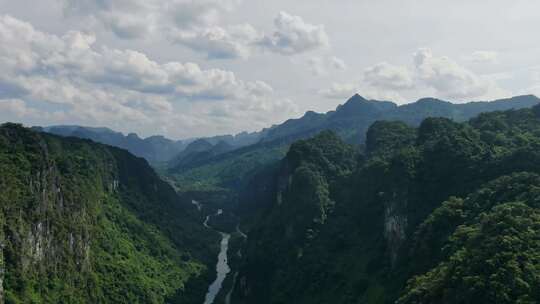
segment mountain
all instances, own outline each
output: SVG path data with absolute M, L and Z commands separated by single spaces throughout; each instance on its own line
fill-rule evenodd
M 540 99 L 531 95 L 515 97 L 508 99 L 486 102 L 473 102 L 462 104 L 456 104 L 432 98 L 421 99 L 414 103 L 399 106 L 391 102 L 368 100 L 356 94 L 334 111 L 323 114 L 308 111 L 302 118 L 289 120 L 280 125 L 264 130 L 260 135 L 260 139 L 257 143 L 224 153 L 180 167 L 172 165 L 169 170 L 170 177 L 185 189 L 202 189 L 206 190 L 217 189 L 228 189 L 236 192 L 243 187 L 265 166 L 276 162 L 283 158 L 290 144 L 296 141 L 313 136 L 324 130 L 332 130 L 347 142 L 356 145 L 363 145 L 366 139 L 366 132 L 373 123 L 380 120 L 402 121 L 411 126 L 418 126 L 422 120 L 428 117 L 443 117 L 458 121 L 465 121 L 483 112 L 497 111 L 530 107 L 540 103 Z
M 160 136 L 153 136 L 142 139 L 137 134 L 133 133 L 126 135 L 107 128 L 97 128 L 78 126 L 52 126 L 50 127 L 35 127 L 36 130 L 42 131 L 66 137 L 75 137 L 92 140 L 96 142 L 105 144 L 125 149 L 137 156 L 142 157 L 154 165 L 170 162 L 174 165 L 187 153 L 183 153 L 186 148 L 197 139 L 189 139 L 176 141 Z M 243 132 L 236 135 L 227 135 L 204 138 L 200 138 L 213 146 L 224 143 L 232 147 L 238 148 L 256 143 L 264 133 L 262 132 Z
M 170 162 L 170 166 L 173 166 L 174 170 L 181 171 L 197 165 L 199 163 L 203 163 L 207 160 L 227 152 L 235 149 L 236 148 L 223 140 L 213 144 L 207 139 L 200 139 L 193 142 L 187 146 L 185 150 L 175 157 L 175 159 Z
M 444 117 L 459 121 L 465 121 L 483 112 L 500 111 L 530 107 L 540 103 L 540 99 L 532 95 L 521 96 L 488 102 L 472 102 L 461 104 L 457 104 L 433 98 L 424 98 L 412 103 L 399 106 L 392 102 L 368 100 L 356 94 L 345 103 L 337 107 L 336 111 L 331 111 L 325 114 L 319 114 L 312 112 L 308 112 L 300 119 L 289 120 L 282 124 L 273 128 L 263 137 L 261 141 L 270 141 L 286 137 L 306 138 L 323 130 L 329 129 L 337 132 L 348 142 L 356 144 L 362 143 L 365 138 L 365 133 L 370 124 L 378 120 L 398 120 L 413 125 L 417 125 L 424 119 L 428 117 Z
M 38 129 L 49 133 L 67 137 L 75 137 L 92 140 L 96 142 L 118 147 L 129 151 L 136 156 L 143 157 L 151 163 L 162 163 L 170 160 L 179 153 L 184 150 L 190 141 L 174 141 L 161 136 L 153 136 L 142 140 L 137 134 L 131 133 L 126 136 L 120 132 L 116 132 L 107 128 L 96 128 L 77 126 L 52 126 Z
M 219 235 L 203 227 L 200 216 L 191 202 L 181 199 L 169 185 L 160 179 L 144 159 L 136 157 L 124 150 L 72 137 L 63 137 L 34 131 L 15 124 L 5 124 L 0 127 L 0 253 L 0 303 L 202 303 L 207 287 L 215 275 L 214 270 Z M 109 134 L 108 129 L 95 131 Z
M 234 303 L 328 303 L 404 304 L 421 303 L 535 303 L 540 301 L 540 294 L 536 287 L 540 282 L 540 153 L 540 104 L 533 108 L 485 113 L 466 122 L 459 123 L 446 118 L 426 118 L 417 128 L 401 122 L 377 122 L 368 129 L 365 148 L 361 151 L 348 144 L 332 131 L 325 131 L 312 138 L 295 142 L 279 164 L 258 177 L 267 186 L 255 188 L 250 199 L 269 201 L 258 217 L 252 221 L 233 298 Z

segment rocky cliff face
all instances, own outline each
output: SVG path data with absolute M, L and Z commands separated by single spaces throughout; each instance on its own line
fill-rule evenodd
M 193 279 L 198 280 L 210 275 L 204 264 L 208 262 L 203 241 L 211 236 L 189 214 L 190 205 L 180 200 L 169 186 L 160 180 L 145 161 L 132 156 L 124 151 L 83 140 L 62 138 L 33 132 L 16 125 L 2 125 L 0 129 L 0 233 L 0 303 L 60 303 L 109 303 L 113 302 L 148 303 L 177 303 L 191 303 L 205 294 L 190 294 L 184 287 Z M 174 219 L 179 221 L 174 224 L 167 224 Z M 198 245 L 196 237 L 203 239 Z

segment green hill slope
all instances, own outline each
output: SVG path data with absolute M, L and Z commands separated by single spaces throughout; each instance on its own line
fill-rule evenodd
M 134 157 L 126 151 L 74 138 L 64 138 L 28 130 L 18 125 L 6 124 L 0 127 L 0 241 L 2 247 L 0 258 L 0 297 L 7 303 L 200 303 L 204 297 L 206 285 L 213 275 L 206 265 L 213 263 L 214 249 L 206 245 L 217 241 L 217 236 L 208 232 L 198 223 L 199 219 L 190 214 L 190 205 L 180 200 L 173 189 L 159 178 L 143 159 Z

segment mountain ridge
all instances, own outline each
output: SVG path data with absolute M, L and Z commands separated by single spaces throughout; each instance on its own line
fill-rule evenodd
M 299 119 L 290 119 L 265 131 L 265 135 L 257 143 L 215 156 L 182 168 L 170 167 L 168 174 L 184 186 L 197 182 L 199 189 L 201 184 L 207 189 L 216 186 L 220 188 L 236 188 L 246 184 L 248 180 L 243 176 L 253 176 L 263 165 L 279 161 L 285 154 L 289 144 L 295 141 L 311 137 L 324 130 L 333 130 L 348 143 L 359 145 L 364 145 L 367 131 L 370 125 L 379 120 L 390 120 L 403 121 L 412 126 L 418 126 L 422 120 L 428 117 L 444 117 L 460 121 L 464 121 L 484 112 L 506 110 L 514 108 L 532 107 L 540 102 L 536 96 L 531 95 L 517 96 L 512 98 L 487 102 L 474 102 L 462 104 L 455 104 L 437 99 L 421 99 L 417 102 L 398 106 L 391 102 L 369 101 L 357 94 L 350 98 L 344 105 L 338 106 L 336 110 L 321 114 L 309 111 Z M 243 168 L 235 172 L 234 168 Z

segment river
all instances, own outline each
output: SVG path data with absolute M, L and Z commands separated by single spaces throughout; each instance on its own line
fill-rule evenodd
M 222 287 L 224 281 L 231 270 L 228 264 L 227 252 L 230 238 L 230 234 L 220 232 L 221 236 L 222 236 L 220 252 L 218 256 L 218 262 L 216 266 L 217 276 L 216 280 L 210 285 L 208 291 L 206 295 L 204 304 L 212 304 Z
M 220 245 L 220 251 L 218 255 L 218 261 L 216 267 L 217 276 L 214 282 L 209 286 L 205 299 L 204 304 L 213 304 L 217 295 L 222 288 L 223 283 L 228 275 L 231 271 L 230 267 L 228 263 L 228 259 L 227 254 L 231 235 L 223 232 L 218 231 L 222 237 Z M 205 219 L 203 223 L 204 226 L 209 229 L 214 229 L 208 224 L 211 217 L 209 214 Z M 200 212 L 202 209 L 202 204 L 194 200 L 192 202 L 197 208 Z M 218 216 L 222 214 L 224 210 L 219 209 L 214 216 Z

